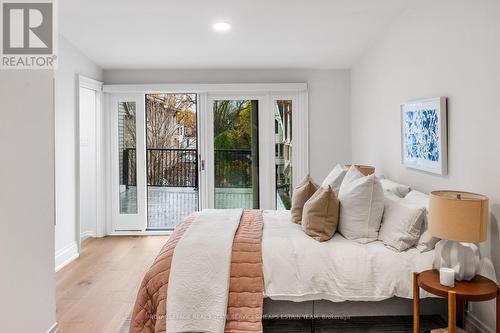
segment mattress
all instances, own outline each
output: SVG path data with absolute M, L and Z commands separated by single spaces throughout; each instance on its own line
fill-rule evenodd
M 378 301 L 394 297 L 412 298 L 412 272 L 431 269 L 434 255 L 434 250 L 422 253 L 415 248 L 399 253 L 388 248 L 380 241 L 362 244 L 344 238 L 338 232 L 331 240 L 321 243 L 309 237 L 302 231 L 301 226 L 291 222 L 291 215 L 289 211 L 263 211 L 264 224 L 262 244 L 263 268 L 265 291 L 265 296 L 273 300 L 281 300 L 298 302 L 314 300 L 327 300 L 335 302 L 350 301 Z M 422 292 L 420 297 L 429 297 L 428 293 Z

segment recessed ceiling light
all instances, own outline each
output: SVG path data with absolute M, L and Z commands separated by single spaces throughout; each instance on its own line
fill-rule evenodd
M 213 25 L 214 30 L 221 32 L 230 30 L 231 26 L 228 23 L 224 22 L 218 22 Z

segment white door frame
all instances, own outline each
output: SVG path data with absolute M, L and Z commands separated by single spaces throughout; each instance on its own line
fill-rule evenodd
M 222 99 L 253 99 L 259 100 L 259 155 L 264 158 L 259 159 L 259 195 L 261 209 L 275 209 L 276 202 L 275 189 L 271 191 L 267 188 L 270 184 L 275 185 L 274 145 L 270 145 L 268 141 L 262 140 L 260 133 L 271 133 L 274 141 L 274 101 L 278 99 L 292 100 L 293 110 L 292 116 L 294 141 L 292 161 L 294 170 L 293 175 L 294 185 L 309 173 L 309 164 L 308 103 L 308 88 L 307 83 L 277 83 L 255 84 L 195 84 L 133 84 L 103 85 L 103 91 L 107 95 L 107 100 L 111 101 L 115 95 L 144 95 L 150 93 L 196 93 L 198 97 L 198 121 L 199 178 L 200 209 L 213 207 L 213 194 L 211 190 L 213 186 L 213 169 L 210 171 L 210 153 L 213 148 L 213 141 L 204 139 L 213 137 L 213 113 L 211 101 L 217 98 Z M 171 232 L 159 231 L 135 231 L 131 232 L 125 231 L 119 232 L 113 231 L 112 226 L 108 223 L 108 234 L 114 235 L 135 234 L 167 234 Z M 108 125 L 112 124 L 112 105 L 108 102 Z M 113 148 L 114 134 L 109 133 L 108 147 Z M 107 187 L 108 198 L 113 189 L 112 181 L 108 181 Z M 111 205 L 108 205 L 108 216 L 111 220 Z M 112 170 L 108 167 L 107 175 L 113 175 Z
M 293 140 L 292 155 L 293 175 L 292 173 L 293 186 L 295 186 L 301 182 L 305 176 L 309 174 L 309 127 L 308 104 L 308 93 L 274 93 L 270 95 L 271 111 L 272 118 L 274 115 L 274 102 L 278 100 L 292 100 L 292 134 Z M 274 185 L 276 181 L 276 176 L 273 171 L 271 180 Z M 273 197 L 274 205 L 272 209 L 275 209 L 276 205 L 276 196 Z M 272 153 L 274 157 L 274 149 Z M 274 117 L 273 119 L 273 126 L 274 124 Z
M 82 111 L 80 108 L 80 89 L 83 88 L 95 91 L 96 95 L 95 134 L 95 143 L 96 161 L 95 165 L 96 173 L 96 191 L 95 195 L 96 201 L 96 216 L 97 218 L 95 228 L 96 232 L 95 237 L 102 237 L 106 234 L 105 227 L 105 187 L 104 176 L 105 178 L 104 162 L 106 157 L 104 148 L 103 107 L 103 83 L 82 75 L 76 75 L 76 108 L 77 112 L 76 117 L 76 157 L 75 161 L 76 175 L 76 200 L 75 204 L 76 210 L 76 214 L 75 218 L 76 222 L 76 237 L 79 254 L 81 249 L 81 232 L 80 209 L 80 142 L 80 115 Z

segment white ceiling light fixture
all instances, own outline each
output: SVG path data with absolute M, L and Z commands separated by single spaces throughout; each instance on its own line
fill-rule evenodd
M 214 30 L 218 31 L 219 32 L 225 32 L 231 29 L 231 25 L 226 22 L 216 22 L 213 26 Z

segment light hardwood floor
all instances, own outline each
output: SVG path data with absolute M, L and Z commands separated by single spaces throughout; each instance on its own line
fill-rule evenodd
M 83 242 L 81 257 L 56 273 L 56 288 L 57 318 L 61 333 L 85 333 L 118 332 L 124 321 L 131 313 L 137 292 L 143 276 L 168 238 L 164 236 L 146 236 L 128 237 L 115 236 L 102 238 L 90 239 Z

